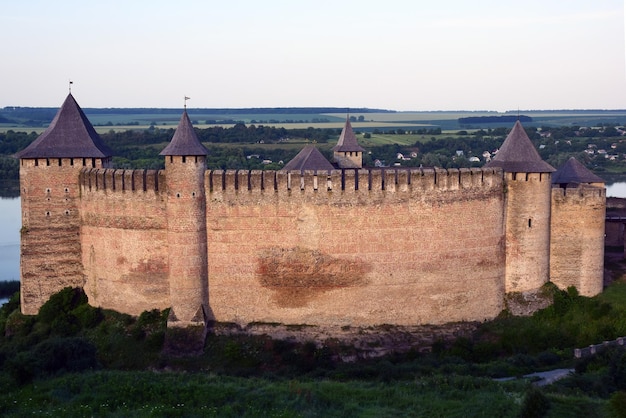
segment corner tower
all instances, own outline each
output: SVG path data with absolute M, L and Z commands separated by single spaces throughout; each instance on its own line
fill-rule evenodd
M 334 161 L 338 166 L 340 168 L 362 168 L 363 164 L 363 152 L 365 151 L 358 143 L 350 122 L 348 116 L 338 141 L 337 145 L 333 149 L 333 155 Z
M 505 193 L 505 292 L 520 292 L 538 289 L 549 280 L 550 250 L 550 230 L 551 174 L 555 169 L 542 160 L 519 121 L 517 121 L 496 155 L 485 167 L 500 167 L 504 170 Z
M 168 327 L 180 327 L 199 326 L 205 330 L 208 312 L 208 277 L 207 248 L 205 178 L 207 150 L 199 141 L 185 109 L 172 140 L 160 154 L 165 157 L 165 165 L 167 196 L 167 231 L 171 311 L 168 320 Z
M 20 161 L 20 190 L 22 209 L 21 247 L 20 264 L 21 306 L 23 314 L 35 314 L 51 295 L 67 286 L 81 287 L 85 284 L 81 256 L 81 245 L 79 177 L 80 170 L 84 167 L 104 168 L 110 165 L 112 153 L 103 142 L 70 92 L 49 126 L 40 136 L 25 149 L 16 154 Z
M 604 244 L 606 205 L 606 192 L 604 180 L 591 172 L 579 161 L 572 157 L 552 175 L 550 270 L 550 280 L 563 290 L 574 285 L 582 296 L 594 296 L 602 292 L 604 271 Z

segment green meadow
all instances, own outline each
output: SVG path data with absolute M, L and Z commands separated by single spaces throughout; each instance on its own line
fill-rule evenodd
M 452 131 L 464 129 L 486 129 L 498 127 L 510 127 L 512 122 L 488 122 L 472 123 L 470 127 L 460 123 L 459 118 L 517 116 L 517 111 L 498 112 L 488 111 L 423 111 L 413 112 L 375 111 L 317 112 L 313 109 L 299 109 L 291 114 L 290 110 L 262 109 L 190 109 L 188 113 L 195 126 L 201 129 L 214 126 L 230 127 L 237 123 L 279 127 L 290 129 L 323 128 L 341 129 L 347 116 L 353 118 L 352 124 L 355 130 L 371 132 L 375 130 L 383 132 L 400 128 L 409 131 L 438 128 L 444 131 Z M 183 109 L 93 109 L 85 108 L 85 113 L 98 132 L 119 131 L 131 129 L 145 129 L 151 126 L 166 127 L 175 127 L 179 121 Z M 626 125 L 626 110 L 563 110 L 547 111 L 531 110 L 518 113 L 532 118 L 532 122 L 524 122 L 525 126 L 594 126 L 601 124 Z M 32 112 L 11 112 L 5 108 L 0 110 L 0 133 L 9 130 L 40 133 L 51 119 L 55 110 L 34 108 Z

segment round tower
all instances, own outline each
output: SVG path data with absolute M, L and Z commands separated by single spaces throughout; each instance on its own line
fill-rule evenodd
M 16 154 L 20 161 L 20 192 L 22 208 L 21 248 L 20 263 L 21 309 L 23 314 L 36 314 L 51 295 L 68 286 L 83 287 L 85 280 L 82 262 L 81 243 L 79 173 L 84 167 L 105 168 L 110 165 L 112 153 L 100 138 L 70 92 L 46 131 L 25 149 Z
M 554 168 L 542 160 L 519 121 L 517 121 L 494 158 L 484 167 L 500 167 L 504 170 L 505 198 L 505 292 L 520 292 L 538 289 L 549 280 L 550 256 L 551 177 Z
M 562 290 L 572 286 L 576 287 L 579 293 L 584 296 L 594 296 L 602 292 L 604 275 L 604 243 L 606 208 L 606 191 L 603 179 L 590 172 L 582 163 L 572 157 L 552 175 L 552 192 L 550 280 Z
M 171 306 L 168 327 L 206 326 L 208 310 L 208 277 L 205 187 L 204 182 L 207 150 L 199 141 L 185 109 L 170 144 L 159 154 L 165 156 L 165 167 L 167 198 L 166 210 L 169 269 L 169 281 Z

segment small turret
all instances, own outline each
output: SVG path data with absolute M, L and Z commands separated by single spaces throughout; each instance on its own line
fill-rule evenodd
M 506 242 L 505 257 L 505 292 L 519 292 L 536 290 L 549 281 L 550 218 L 551 188 L 550 175 L 555 169 L 542 160 L 519 121 L 517 121 L 496 155 L 485 167 L 501 167 L 504 172 L 506 190 L 505 197 L 505 236 Z
M 167 198 L 167 229 L 171 309 L 167 327 L 188 328 L 198 328 L 202 330 L 191 352 L 201 349 L 205 334 L 209 311 L 208 300 L 208 275 L 206 218 L 205 176 L 207 150 L 199 141 L 185 109 L 170 144 L 160 153 L 165 159 Z M 168 344 L 173 351 L 181 349 L 170 346 L 174 342 L 171 338 Z M 188 347 L 182 349 L 189 352 Z
M 363 152 L 365 151 L 358 143 L 350 122 L 349 118 L 346 118 L 346 122 L 336 145 L 333 149 L 333 155 L 335 163 L 337 164 L 339 168 L 362 168 L 363 164 Z
M 83 167 L 103 168 L 110 164 L 112 152 L 103 142 L 73 97 L 70 93 L 46 130 L 30 145 L 15 155 L 20 159 L 20 182 L 22 209 L 21 264 L 21 309 L 24 314 L 36 314 L 41 306 L 53 294 L 67 286 L 82 287 L 85 280 L 82 262 L 81 243 L 79 173 Z

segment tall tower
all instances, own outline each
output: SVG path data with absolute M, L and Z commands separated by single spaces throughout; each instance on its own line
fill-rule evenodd
M 333 157 L 335 162 L 339 168 L 362 168 L 363 164 L 363 152 L 365 151 L 358 143 L 350 122 L 348 116 L 338 141 L 337 145 L 333 149 Z
M 23 314 L 35 314 L 51 295 L 67 286 L 81 287 L 85 284 L 81 257 L 79 173 L 83 167 L 108 167 L 113 153 L 102 141 L 70 92 L 48 128 L 32 143 L 16 155 L 20 160 L 20 190 L 22 209 L 21 252 L 20 260 L 21 308 Z
M 167 196 L 167 230 L 169 269 L 169 277 L 171 309 L 167 327 L 200 327 L 205 330 L 208 312 L 208 276 L 205 185 L 204 181 L 207 150 L 199 141 L 185 109 L 172 140 L 160 154 L 165 157 L 165 165 Z
M 550 268 L 550 280 L 563 290 L 571 286 L 576 287 L 580 294 L 586 296 L 594 296 L 602 292 L 604 275 L 604 245 L 606 201 L 606 191 L 603 179 L 590 172 L 582 163 L 572 157 L 552 175 L 552 186 Z
M 506 244 L 505 255 L 505 292 L 519 292 L 538 289 L 549 280 L 550 250 L 550 232 L 551 174 L 555 169 L 542 160 L 526 133 L 519 120 L 518 120 L 495 156 L 485 167 L 500 167 L 504 170 L 505 192 L 505 240 Z

